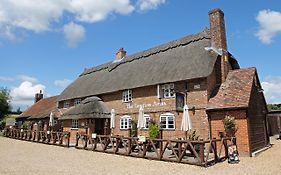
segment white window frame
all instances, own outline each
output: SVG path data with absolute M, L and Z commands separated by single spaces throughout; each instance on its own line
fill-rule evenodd
M 160 117 L 160 128 L 167 130 L 174 130 L 175 128 L 175 115 L 171 113 L 163 113 L 165 114 L 161 114 Z M 171 124 L 169 124 L 169 119 L 170 119 L 172 118 L 173 123 Z M 171 127 L 168 126 L 173 126 Z
M 123 90 L 122 97 L 122 102 L 131 102 L 133 97 L 132 94 L 132 90 L 125 90 L 124 92 Z
M 75 99 L 74 102 L 74 106 L 79 105 L 77 104 L 81 104 L 81 99 L 79 98 L 77 99 Z
M 175 87 L 174 83 L 168 83 L 170 84 L 165 84 L 161 85 L 162 95 L 163 93 L 163 98 L 174 98 L 175 96 Z
M 72 119 L 71 124 L 71 128 L 74 129 L 78 129 L 78 120 L 76 119 Z
M 64 102 L 64 108 L 69 108 L 70 106 L 70 102 L 71 101 L 67 100 L 65 101 Z
M 123 115 L 120 119 L 120 129 L 130 129 L 131 127 L 131 122 L 132 118 L 130 116 L 126 115 L 124 117 Z
M 151 119 L 149 115 L 148 114 L 144 114 L 145 125 L 143 129 L 149 129 L 150 119 Z

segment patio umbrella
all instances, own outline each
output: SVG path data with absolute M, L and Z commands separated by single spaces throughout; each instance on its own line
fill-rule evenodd
M 144 110 L 142 106 L 140 106 L 139 110 L 139 114 L 138 119 L 137 128 L 140 129 L 145 127 L 144 112 Z
M 187 132 L 192 129 L 191 121 L 190 118 L 188 110 L 188 106 L 186 105 L 184 105 L 183 118 L 182 116 L 181 130 L 186 132 L 186 139 L 187 137 Z
M 110 127 L 111 129 L 115 128 L 115 110 L 113 109 L 111 110 L 110 123 Z
M 49 121 L 49 125 L 50 127 L 54 126 L 54 116 L 53 112 L 51 112 L 49 117 L 50 117 Z

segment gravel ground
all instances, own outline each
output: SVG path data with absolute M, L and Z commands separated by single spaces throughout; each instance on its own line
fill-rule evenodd
M 239 164 L 228 164 L 226 161 L 207 168 L 204 168 L 190 165 L 164 162 L 114 155 L 81 150 L 77 150 L 73 148 L 66 148 L 55 146 L 29 142 L 0 137 L 0 175 L 13 174 L 29 174 L 27 175 L 38 174 L 64 174 L 68 175 L 75 174 L 81 174 L 85 175 L 90 174 L 108 174 L 113 175 L 123 174 L 121 175 L 132 174 L 136 175 L 141 174 L 192 174 L 205 175 L 218 174 L 237 175 L 248 174 L 261 175 L 272 174 L 276 175 L 281 174 L 281 140 L 272 139 L 273 147 L 255 157 L 251 158 L 243 157 Z

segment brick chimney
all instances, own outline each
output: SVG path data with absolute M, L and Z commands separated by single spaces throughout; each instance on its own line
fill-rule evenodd
M 231 67 L 229 63 L 228 53 L 227 49 L 227 45 L 226 34 L 224 17 L 224 13 L 221 9 L 217 8 L 212 10 L 208 12 L 210 23 L 210 33 L 211 37 L 212 47 L 215 47 L 216 49 L 220 49 L 222 50 L 222 54 L 220 62 L 220 69 L 219 71 L 221 75 L 220 82 L 217 83 L 222 83 L 224 82 Z
M 35 103 L 41 100 L 42 98 L 43 100 L 43 94 L 41 89 L 40 92 L 35 94 L 35 96 L 34 103 Z
M 125 52 L 124 48 L 121 48 L 117 51 L 116 56 L 116 60 L 120 60 L 124 57 L 126 56 L 126 50 Z

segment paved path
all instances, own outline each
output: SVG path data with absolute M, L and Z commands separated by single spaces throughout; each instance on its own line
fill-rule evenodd
M 43 174 L 60 175 L 62 174 L 69 175 L 73 174 L 82 175 L 92 174 L 97 175 L 101 174 L 104 175 L 134 174 L 133 175 L 143 174 L 147 175 L 152 174 L 182 174 L 180 175 L 187 174 L 191 175 L 195 174 L 204 175 L 242 175 L 246 174 L 261 175 L 265 175 L 269 174 L 276 175 L 281 174 L 281 140 L 272 139 L 273 147 L 270 149 L 253 158 L 241 158 L 241 162 L 239 164 L 231 165 L 226 162 L 220 163 L 208 168 L 205 168 L 189 165 L 147 160 L 143 159 L 94 152 L 82 150 L 77 150 L 73 148 L 66 148 L 23 141 L 0 137 L 0 174 L 3 175 L 8 174 L 39 175 Z

